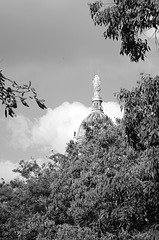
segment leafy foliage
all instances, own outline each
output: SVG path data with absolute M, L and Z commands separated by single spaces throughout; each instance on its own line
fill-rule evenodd
M 151 28 L 155 28 L 155 36 L 157 32 L 159 24 L 159 5 L 157 0 L 113 0 L 114 4 L 106 4 L 102 1 L 96 1 L 89 5 L 91 17 L 93 20 L 95 25 L 103 26 L 107 28 L 104 34 L 105 39 L 109 38 L 115 40 L 121 39 L 121 45 L 120 54 L 124 56 L 124 54 L 129 56 L 131 61 L 136 62 L 140 60 L 144 60 L 147 52 L 150 51 L 150 45 L 149 47 L 146 37 L 144 40 L 141 35 L 144 31 Z
M 141 74 L 141 81 L 138 81 L 136 88 L 132 89 L 132 91 L 127 90 L 123 88 L 118 94 L 116 94 L 119 102 L 124 109 L 125 115 L 123 121 L 125 130 L 128 140 L 129 144 L 133 146 L 136 149 L 146 149 L 150 146 L 159 146 L 159 77 L 157 76 L 153 78 L 149 75 L 145 75 Z
M 40 108 L 45 109 L 46 107 L 44 103 L 44 100 L 40 100 L 37 98 L 37 94 L 35 89 L 31 86 L 31 81 L 27 86 L 26 84 L 20 85 L 13 81 L 3 76 L 2 71 L 0 71 L 0 99 L 1 103 L 5 105 L 5 117 L 9 116 L 8 115 L 12 117 L 16 115 L 15 114 L 14 109 L 16 109 L 18 104 L 18 99 L 25 107 L 29 107 L 28 103 L 26 101 L 28 98 L 33 99 L 34 99 Z
M 158 121 L 157 109 L 158 103 L 158 77 L 152 78 L 148 75 L 142 77 L 136 88 L 131 91 L 125 89 L 121 89 L 117 96 L 121 104 L 124 104 L 125 114 L 123 120 L 119 121 L 114 125 L 108 117 L 106 123 L 98 122 L 91 124 L 85 125 L 86 137 L 79 143 L 72 141 L 68 143 L 65 155 L 53 153 L 50 157 L 50 163 L 39 166 L 35 160 L 29 161 L 21 161 L 18 168 L 15 171 L 20 173 L 24 180 L 15 179 L 8 183 L 2 182 L 0 185 L 0 238 L 6 240 L 22 239 L 23 240 L 47 240 L 51 239 L 58 240 L 66 239 L 71 240 L 147 240 L 158 239 L 159 233 L 159 149 L 158 140 L 152 141 L 152 136 L 151 132 L 158 131 L 157 125 Z M 142 110 L 142 118 L 138 116 Z M 138 138 L 133 136 L 137 133 Z M 132 128 L 129 127 L 133 124 Z

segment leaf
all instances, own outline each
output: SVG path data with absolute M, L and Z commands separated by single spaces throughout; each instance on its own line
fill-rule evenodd
M 23 85 L 24 88 L 28 88 L 28 85 L 24 84 Z
M 13 111 L 11 107 L 10 109 L 9 107 L 8 112 L 11 117 L 14 117 L 15 113 Z
M 17 86 L 18 84 L 14 81 L 12 85 L 13 86 Z
M 31 88 L 32 92 L 35 93 L 36 93 L 36 92 L 35 88 Z
M 12 91 L 12 90 L 9 86 L 7 89 L 8 94 L 9 93 L 13 92 Z
M 5 108 L 5 116 L 7 119 L 7 108 Z
M 25 100 L 27 98 L 24 98 L 20 97 L 21 102 L 24 106 L 29 107 L 29 106 Z
M 13 108 L 17 108 L 17 104 L 16 100 L 14 100 L 11 106 Z
M 39 107 L 43 109 L 47 109 L 47 108 L 43 103 L 42 104 L 43 100 L 42 101 L 36 98 L 35 98 L 37 103 Z
M 2 69 L 0 72 L 0 76 L 1 80 L 7 79 L 2 75 L 1 71 L 2 73 Z
M 46 101 L 43 99 L 38 100 L 42 103 L 44 103 Z
M 37 94 L 35 89 L 33 88 L 31 88 L 31 91 L 33 92 L 35 99 L 37 95 Z

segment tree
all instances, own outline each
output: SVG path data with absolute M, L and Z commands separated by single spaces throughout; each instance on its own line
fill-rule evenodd
M 105 39 L 121 40 L 121 44 L 120 53 L 122 55 L 128 55 L 131 61 L 137 62 L 140 60 L 144 60 L 147 52 L 150 51 L 150 47 L 148 44 L 147 39 L 141 35 L 147 30 L 154 28 L 154 34 L 157 41 L 157 37 L 156 35 L 158 31 L 159 23 L 159 1 L 157 0 L 113 0 L 113 3 L 108 4 L 100 0 L 93 3 L 89 5 L 91 17 L 95 25 L 103 26 L 107 29 L 104 32 Z
M 48 165 L 44 164 L 40 167 L 35 160 L 30 161 L 21 161 L 17 170 L 14 171 L 21 173 L 24 178 L 20 180 L 16 179 L 8 183 L 3 182 L 0 187 L 0 211 L 1 215 L 0 220 L 0 238 L 6 240 L 11 240 L 18 239 L 23 240 L 28 239 L 47 239 L 49 240 L 54 239 L 55 232 L 55 225 L 49 212 L 50 197 L 51 191 L 51 185 L 56 176 L 54 167 L 56 166 L 50 162 Z
M 20 100 L 20 101 L 24 106 L 29 107 L 28 102 L 27 104 L 26 99 L 31 98 L 29 99 L 34 99 L 40 108 L 45 109 L 46 107 L 44 103 L 46 101 L 42 100 L 39 100 L 37 96 L 36 90 L 31 86 L 31 81 L 27 86 L 26 84 L 20 85 L 13 81 L 3 76 L 2 71 L 0 71 L 0 100 L 3 106 L 4 104 L 5 108 L 5 116 L 7 117 L 8 115 L 12 117 L 16 115 L 15 114 L 14 109 L 16 109 L 18 104 L 18 100 Z
M 67 153 L 70 157 L 64 165 L 62 165 L 60 177 L 57 185 L 55 185 L 53 190 L 54 196 L 58 196 L 54 205 L 58 210 L 57 223 L 61 225 L 62 233 L 65 236 L 70 236 L 70 239 L 80 239 L 78 236 L 84 228 L 89 232 L 90 236 L 95 236 L 95 239 L 137 239 L 153 239 L 157 233 L 159 205 L 158 204 L 159 197 L 158 186 L 158 168 L 159 160 L 158 162 L 159 151 L 157 146 L 154 147 L 150 146 L 145 150 L 135 149 L 130 146 L 127 147 L 127 140 L 123 130 L 125 129 L 123 122 L 116 126 L 108 121 L 105 126 L 97 125 L 92 130 L 91 126 L 86 126 L 86 138 L 81 145 L 70 143 Z M 87 239 L 86 232 L 82 239 Z M 58 195 L 54 194 L 58 191 Z
M 146 240 L 158 239 L 159 231 L 159 148 L 158 139 L 152 137 L 154 132 L 158 132 L 157 124 L 158 120 L 158 77 L 152 78 L 149 76 L 143 76 L 137 87 L 130 91 L 123 89 L 117 94 L 119 101 L 126 111 L 123 119 L 114 124 L 108 117 L 105 123 L 101 122 L 95 122 L 84 125 L 86 134 L 82 142 L 78 143 L 71 141 L 68 144 L 65 154 L 52 154 L 50 157 L 50 163 L 39 166 L 36 161 L 21 161 L 18 168 L 15 171 L 20 173 L 24 180 L 14 180 L 9 183 L 1 182 L 0 187 L 0 238 L 7 240 L 21 239 L 24 240 L 44 240 L 48 239 L 60 240 L 64 239 L 75 240 Z
M 144 150 L 150 147 L 159 147 L 159 76 L 151 77 L 148 73 L 147 75 L 141 74 L 141 81 L 138 81 L 136 87 L 130 91 L 126 89 L 121 89 L 117 96 L 119 102 L 124 109 L 124 113 L 123 124 L 128 141 L 131 146 L 135 149 L 140 149 Z

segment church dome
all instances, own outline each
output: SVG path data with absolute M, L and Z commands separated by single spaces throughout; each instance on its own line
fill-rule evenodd
M 76 138 L 77 140 L 78 141 L 83 139 L 85 135 L 85 126 L 92 126 L 97 123 L 105 123 L 107 122 L 107 118 L 109 118 L 104 114 L 105 113 L 99 110 L 95 110 L 97 111 L 92 111 L 82 122 L 79 127 Z
M 104 114 L 102 106 L 102 99 L 100 95 L 101 87 L 101 82 L 98 76 L 96 74 L 93 80 L 94 94 L 94 95 L 92 99 L 92 112 L 84 119 L 80 125 L 77 133 L 76 138 L 77 141 L 81 141 L 85 136 L 86 126 L 92 126 L 97 123 L 106 123 L 108 117 Z

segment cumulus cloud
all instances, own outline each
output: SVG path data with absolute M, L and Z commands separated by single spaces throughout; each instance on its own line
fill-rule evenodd
M 31 134 L 30 128 L 31 130 L 33 126 L 33 123 L 26 117 L 22 115 L 20 115 L 18 116 L 12 120 L 9 120 L 8 122 L 8 126 L 7 126 L 10 131 L 11 129 L 11 141 L 14 146 L 18 146 L 18 145 L 24 150 L 30 146 L 30 142 Z
M 123 111 L 121 111 L 119 104 L 116 102 L 104 102 L 103 105 L 103 109 L 105 114 L 109 116 L 114 122 L 116 118 L 122 118 L 123 116 Z
M 19 177 L 19 174 L 12 171 L 12 170 L 17 168 L 17 164 L 14 163 L 8 160 L 8 161 L 1 160 L 0 163 L 0 178 L 4 178 L 4 179 L 6 182 L 12 180 L 14 178 Z
M 156 30 L 155 28 L 151 28 L 149 29 L 144 32 L 144 36 L 143 37 L 145 36 L 150 39 L 154 39 L 156 36 L 158 40 L 159 38 L 159 28 Z
M 63 104 L 54 109 L 47 109 L 46 114 L 33 122 L 29 119 L 23 116 L 18 116 L 10 121 L 8 123 L 8 127 L 11 132 L 11 141 L 15 146 L 25 150 L 30 147 L 40 147 L 40 149 L 54 150 L 59 152 L 64 153 L 66 147 L 66 143 L 73 138 L 74 131 L 77 131 L 80 124 L 83 119 L 91 112 L 91 108 L 89 108 L 78 102 L 70 103 L 65 101 Z M 119 105 L 114 102 L 103 103 L 104 113 L 114 120 L 115 117 L 121 118 L 122 116 Z

